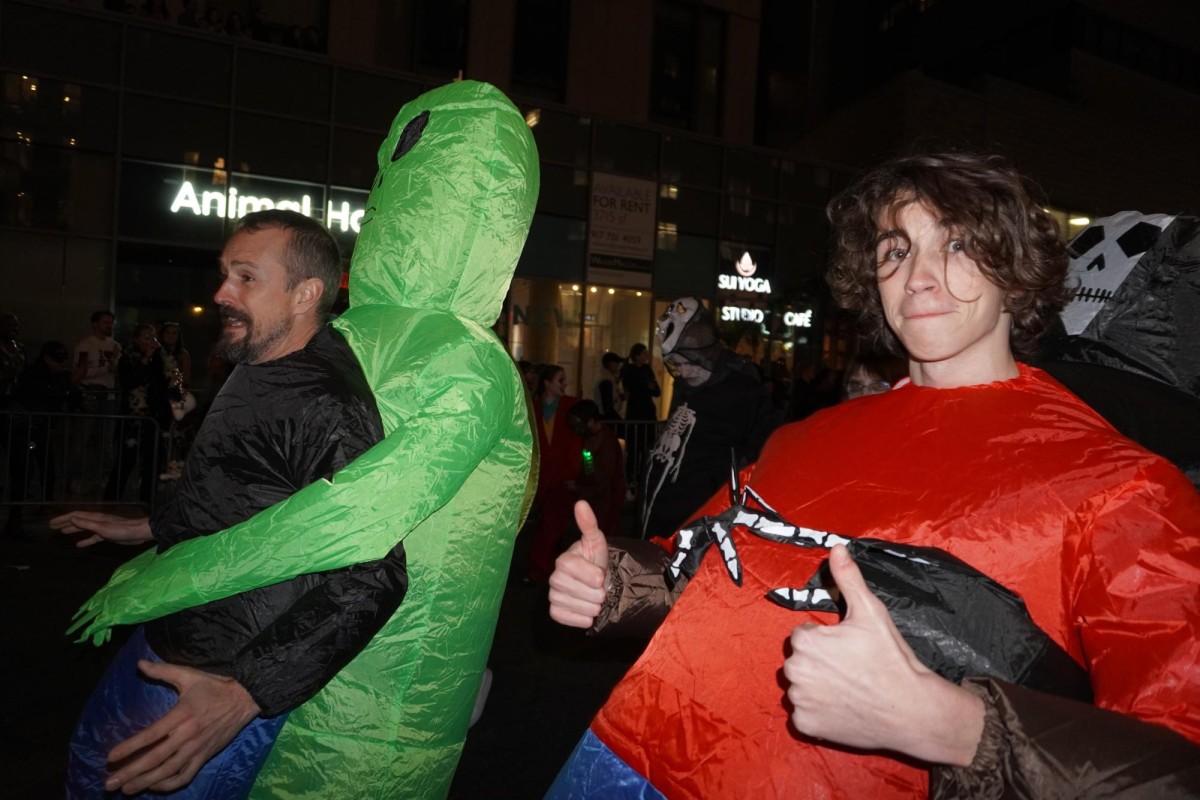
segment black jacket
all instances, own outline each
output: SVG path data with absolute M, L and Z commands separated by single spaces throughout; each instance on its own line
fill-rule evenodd
M 156 512 L 150 524 L 161 551 L 187 539 L 221 531 L 290 496 L 305 485 L 330 476 L 382 438 L 382 423 L 361 369 L 341 334 L 325 327 L 302 350 L 268 363 L 238 366 L 215 399 L 191 449 L 175 496 Z M 308 574 L 154 620 L 145 626 L 149 644 L 166 661 L 237 678 L 269 717 L 290 710 L 307 700 L 360 651 L 398 607 L 408 586 L 404 550 L 399 543 L 384 559 L 323 573 Z

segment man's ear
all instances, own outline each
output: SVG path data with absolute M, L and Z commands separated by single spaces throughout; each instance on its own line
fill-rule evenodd
M 319 305 L 324 289 L 324 284 L 319 278 L 311 277 L 299 282 L 292 291 L 293 309 L 297 316 L 302 316 L 313 311 Z

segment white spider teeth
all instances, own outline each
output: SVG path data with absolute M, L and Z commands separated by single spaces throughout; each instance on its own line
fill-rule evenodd
M 806 589 L 778 588 L 770 591 L 770 595 L 790 605 L 815 605 L 832 601 L 832 597 L 826 589 Z

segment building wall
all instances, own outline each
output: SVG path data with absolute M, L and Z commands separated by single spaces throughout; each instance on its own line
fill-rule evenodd
M 568 54 L 566 105 L 576 109 L 627 121 L 644 123 L 647 119 L 650 100 L 650 76 L 655 4 L 642 0 L 572 0 L 570 30 L 571 45 Z
M 1192 188 L 1200 181 L 1200 158 L 1195 157 L 1195 131 L 1200 130 L 1200 97 L 1076 50 L 1069 61 L 1072 95 L 1068 98 L 1041 92 L 995 77 L 979 79 L 970 89 L 939 82 L 916 71 L 898 75 L 806 136 L 798 152 L 842 163 L 864 165 L 922 142 L 962 144 L 1008 154 L 1038 181 L 1053 203 L 1098 216 L 1125 209 L 1200 214 L 1200 198 Z
M 48 338 L 79 339 L 93 309 L 115 306 L 122 338 L 136 321 L 180 320 L 196 363 L 202 365 L 217 327 L 211 302 L 216 255 L 232 224 L 227 210 L 237 196 L 309 202 L 315 216 L 326 216 L 348 257 L 355 235 L 344 224 L 363 203 L 375 172 L 375 152 L 401 104 L 447 79 L 369 65 L 383 54 L 390 60 L 407 39 L 395 31 L 393 48 L 380 30 L 403 3 L 361 0 L 331 3 L 330 57 L 209 34 L 130 16 L 20 0 L 0 0 L 0 74 L 7 100 L 0 123 L 0 233 L 7 284 L 2 304 L 19 312 L 31 345 Z M 745 251 L 770 270 L 781 314 L 791 293 L 809 290 L 823 263 L 824 235 L 821 210 L 838 178 L 834 167 L 647 123 L 654 3 L 579 2 L 573 8 L 567 91 L 581 107 L 513 96 L 523 112 L 541 120 L 533 129 L 542 157 L 542 189 L 537 218 L 517 271 L 525 297 L 502 326 L 530 356 L 566 359 L 581 388 L 588 386 L 599 349 L 627 350 L 633 339 L 653 345 L 654 306 L 686 293 L 717 300 L 717 276 Z M 600 173 L 648 187 L 651 256 L 633 268 L 590 268 L 587 245 L 593 184 Z M 513 35 L 501 35 L 517 0 L 471 5 L 467 76 L 506 82 Z M 725 61 L 749 61 L 755 3 L 723 3 L 730 16 Z M 740 99 L 721 108 L 736 123 L 750 116 L 753 109 Z M 733 294 L 717 302 L 744 302 L 766 310 L 766 298 Z M 819 357 L 819 335 L 811 335 L 805 357 Z M 197 200 L 173 204 L 187 185 Z M 744 66 L 735 81 L 752 81 L 752 70 Z M 529 326 L 543 326 L 550 342 Z

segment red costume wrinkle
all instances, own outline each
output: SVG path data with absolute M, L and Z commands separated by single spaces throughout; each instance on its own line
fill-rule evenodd
M 1128 440 L 1043 372 L 1021 365 L 1019 378 L 980 386 L 941 390 L 908 385 L 886 394 L 856 399 L 779 430 L 742 478 L 791 524 L 844 534 L 943 548 L 1022 596 L 1034 621 L 1089 670 L 1098 705 L 1169 727 L 1198 743 L 1200 735 L 1200 497 L 1177 469 Z M 927 770 L 883 755 L 864 754 L 812 743 L 791 730 L 780 670 L 791 628 L 804 622 L 835 623 L 835 615 L 786 611 L 763 598 L 771 588 L 804 586 L 828 553 L 770 542 L 738 528 L 733 533 L 746 572 L 742 589 L 732 584 L 714 547 L 643 654 L 593 721 L 592 729 L 613 751 L 670 798 L 916 798 L 927 794 Z M 715 514 L 729 507 L 728 490 L 721 490 L 698 514 Z

